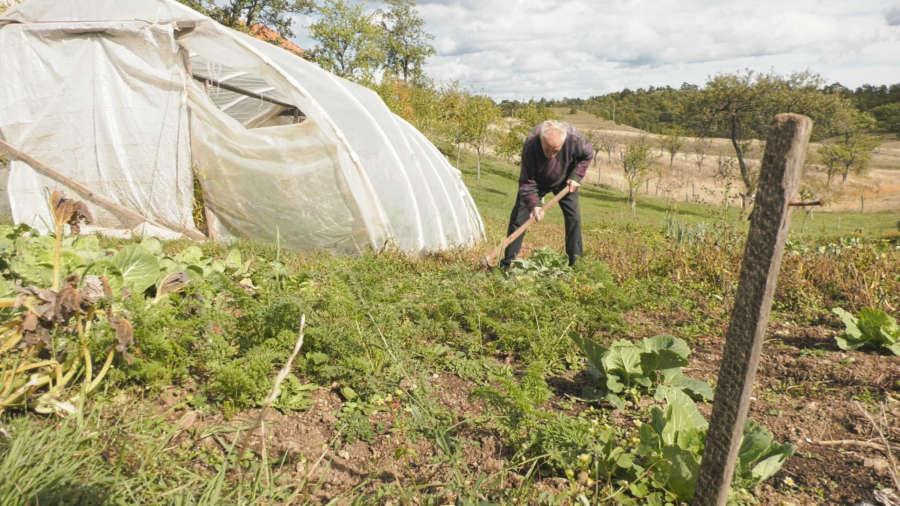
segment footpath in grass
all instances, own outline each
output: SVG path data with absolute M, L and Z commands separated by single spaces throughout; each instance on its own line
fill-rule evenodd
M 634 216 L 621 193 L 585 184 L 581 192 L 586 258 L 572 270 L 565 266 L 561 212 L 555 211 L 527 237 L 522 259 L 511 276 L 480 269 L 478 259 L 501 238 L 515 194 L 515 168 L 483 159 L 481 180 L 466 168 L 463 175 L 485 221 L 489 243 L 473 250 L 454 250 L 416 259 L 392 251 L 353 258 L 279 250 L 275 245 L 243 242 L 232 245 L 116 241 L 68 237 L 60 242 L 60 279 L 77 272 L 72 289 L 97 298 L 72 307 L 69 321 L 39 317 L 33 338 L 7 347 L 16 330 L 7 326 L 0 342 L 5 404 L 0 424 L 0 503 L 154 504 L 338 503 L 361 504 L 603 504 L 628 501 L 663 505 L 689 501 L 704 440 L 716 370 L 737 281 L 746 226 L 736 210 L 639 196 Z M 900 251 L 891 240 L 872 239 L 876 226 L 866 222 L 865 238 L 818 233 L 809 223 L 788 245 L 751 414 L 731 502 L 738 504 L 825 504 L 873 501 L 877 490 L 896 487 L 878 430 L 891 445 L 900 442 L 900 357 L 874 349 L 843 350 L 839 345 L 845 326 L 831 310 L 840 306 L 854 315 L 867 306 L 895 314 L 900 304 Z M 52 282 L 55 240 L 6 226 L 0 244 L 4 296 L 16 298 L 15 280 L 47 290 Z M 303 348 L 261 428 L 253 424 L 279 370 L 295 345 L 302 315 L 307 316 Z M 26 319 L 29 308 L 11 303 L 0 308 L 4 322 Z M 90 292 L 87 282 L 105 275 L 111 291 Z M 133 346 L 118 331 L 121 320 L 131 323 Z M 49 304 L 38 290 L 28 301 L 35 308 Z M 114 358 L 101 382 L 95 381 L 108 355 Z M 43 382 L 33 391 L 20 389 L 36 378 Z M 246 432 L 251 431 L 248 448 L 238 446 Z M 60 363 L 62 380 L 48 362 Z M 35 414 L 37 408 L 67 416 Z

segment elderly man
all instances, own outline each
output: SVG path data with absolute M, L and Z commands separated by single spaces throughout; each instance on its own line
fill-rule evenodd
M 566 238 L 566 251 L 569 258 L 569 265 L 573 265 L 579 257 L 583 256 L 579 203 L 577 190 L 593 157 L 593 145 L 566 122 L 544 121 L 531 131 L 524 142 L 517 198 L 510 217 L 508 236 L 532 216 L 540 222 L 544 215 L 540 200 L 549 192 L 556 194 L 568 187 L 570 193 L 558 201 L 564 215 Z M 506 271 L 519 251 L 524 237 L 524 233 L 509 245 L 500 266 Z

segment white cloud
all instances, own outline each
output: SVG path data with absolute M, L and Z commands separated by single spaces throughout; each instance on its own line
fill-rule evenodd
M 585 0 L 546 1 L 530 0 L 420 0 L 419 11 L 436 38 L 437 55 L 429 61 L 428 70 L 441 80 L 456 80 L 486 91 L 496 98 L 585 97 L 621 89 L 665 85 L 679 86 L 683 82 L 702 84 L 708 75 L 748 68 L 785 73 L 808 68 L 823 74 L 827 79 L 854 87 L 870 81 L 878 84 L 900 82 L 900 52 L 893 50 L 900 37 L 900 7 L 883 0 L 836 2 L 809 0 L 770 0 L 722 2 L 707 0 L 620 0 L 602 3 Z
M 888 84 L 900 82 L 900 4 L 895 0 L 681 0 L 607 0 L 418 0 L 419 13 L 426 22 L 426 29 L 436 36 L 434 44 L 438 54 L 429 60 L 426 70 L 440 80 L 458 80 L 462 85 L 484 90 L 496 99 L 587 97 L 628 88 L 671 85 L 678 88 L 684 81 L 700 85 L 712 74 L 750 69 L 783 73 L 808 69 L 821 73 L 827 80 L 854 87 L 867 83 Z M 307 25 L 313 20 L 304 17 L 295 24 L 296 41 L 305 49 L 314 46 L 299 23 Z M 370 0 L 366 7 L 373 8 L 379 2 Z

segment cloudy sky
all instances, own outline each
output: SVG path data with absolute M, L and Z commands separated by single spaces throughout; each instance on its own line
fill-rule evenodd
M 851 86 L 900 83 L 900 0 L 570 0 L 418 0 L 418 8 L 427 30 L 435 35 L 436 56 L 430 59 L 425 70 L 439 80 L 454 80 L 490 94 L 495 100 L 540 98 L 587 97 L 628 88 L 669 85 L 677 88 L 684 82 L 701 85 L 709 75 L 746 69 L 783 73 L 807 69 L 820 73 L 829 81 Z M 297 41 L 304 47 L 312 47 L 304 29 L 296 25 Z M 366 7 L 376 7 L 379 2 L 371 0 Z

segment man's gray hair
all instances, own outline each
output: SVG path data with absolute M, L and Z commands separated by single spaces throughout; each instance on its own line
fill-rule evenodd
M 557 133 L 563 141 L 567 136 L 567 130 L 568 124 L 563 121 L 547 120 L 541 124 L 540 137 L 544 139 L 552 132 Z

